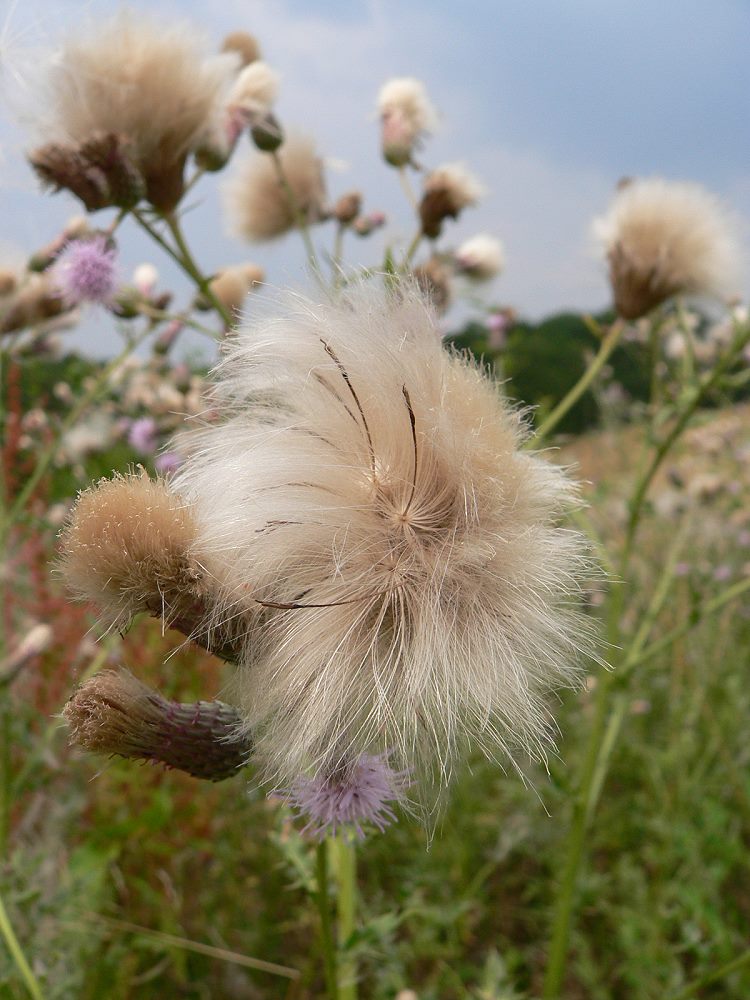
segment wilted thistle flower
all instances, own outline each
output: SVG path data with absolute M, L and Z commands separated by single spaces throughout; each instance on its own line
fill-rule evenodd
M 61 253 L 54 266 L 54 280 L 69 305 L 77 305 L 86 302 L 98 303 L 106 305 L 111 303 L 116 289 L 116 249 L 109 239 L 101 234 L 89 238 L 76 239 L 68 243 Z
M 100 671 L 78 688 L 64 708 L 63 716 L 71 727 L 71 742 L 83 750 L 162 764 L 210 781 L 220 781 L 235 775 L 249 760 L 252 745 L 239 733 L 240 719 L 235 709 L 221 702 L 180 703 L 168 700 L 145 685 L 124 668 L 109 668 Z
M 400 283 L 391 289 L 353 286 L 332 303 L 292 298 L 280 316 L 238 333 L 223 364 L 214 404 L 224 420 L 183 439 L 185 459 L 172 484 L 194 516 L 193 561 L 210 566 L 218 598 L 212 614 L 217 625 L 243 616 L 247 624 L 235 694 L 267 777 L 289 783 L 305 772 L 326 778 L 352 766 L 363 754 L 391 751 L 398 767 L 434 767 L 446 781 L 455 758 L 473 736 L 485 749 L 523 747 L 541 755 L 552 728 L 540 695 L 549 686 L 570 681 L 573 656 L 586 642 L 586 625 L 571 607 L 586 562 L 581 538 L 555 523 L 574 497 L 574 488 L 559 469 L 520 449 L 523 424 L 494 385 L 469 360 L 443 351 L 433 317 L 416 287 Z
M 446 218 L 456 219 L 462 210 L 475 204 L 483 192 L 482 184 L 460 163 L 443 165 L 429 173 L 424 182 L 424 189 L 419 209 L 423 234 L 432 240 L 441 234 L 442 225 Z
M 503 270 L 505 263 L 505 255 L 502 243 L 491 235 L 481 234 L 471 238 L 460 245 L 454 255 L 454 263 L 459 272 L 476 281 L 487 281 L 497 276 Z
M 81 147 L 97 135 L 113 133 L 126 139 L 128 154 L 145 181 L 147 198 L 160 209 L 171 210 L 182 196 L 184 162 L 218 110 L 222 94 L 237 67 L 238 57 L 232 53 L 206 58 L 199 38 L 188 25 L 159 23 L 142 12 L 123 10 L 105 22 L 93 25 L 90 34 L 72 36 L 52 67 L 44 113 L 46 135 L 59 136 L 61 141 Z
M 255 241 L 269 240 L 281 236 L 296 225 L 295 212 L 280 179 L 274 157 L 260 153 L 244 162 L 226 187 L 225 210 L 233 234 Z M 323 215 L 325 196 L 325 186 L 321 161 L 317 154 L 312 140 L 301 136 L 290 136 L 279 151 L 281 166 L 292 193 L 297 210 L 308 224 L 320 221 Z
M 352 831 L 364 839 L 367 826 L 374 826 L 382 832 L 397 818 L 392 806 L 403 801 L 410 783 L 407 771 L 395 771 L 389 766 L 387 754 L 373 755 L 363 754 L 354 764 L 336 773 L 309 777 L 301 776 L 287 789 L 277 790 L 274 794 L 293 808 L 299 817 L 307 821 L 301 832 L 319 840 L 330 835 L 334 835 L 342 829 Z
M 400 167 L 410 163 L 421 139 L 435 129 L 438 120 L 423 83 L 415 78 L 393 78 L 384 84 L 378 96 L 378 110 L 381 117 L 381 137 L 383 156 L 389 164 Z
M 651 178 L 622 182 L 607 213 L 593 221 L 593 231 L 606 252 L 616 309 L 626 319 L 639 318 L 670 297 L 682 293 L 722 297 L 730 294 L 737 279 L 738 250 L 730 217 L 719 199 L 696 184 Z

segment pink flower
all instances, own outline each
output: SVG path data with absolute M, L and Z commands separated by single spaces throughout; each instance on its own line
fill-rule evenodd
M 167 474 L 175 471 L 183 463 L 183 457 L 176 452 L 170 451 L 162 454 L 157 457 L 154 464 L 157 471 L 163 474 Z
M 374 825 L 380 832 L 397 819 L 391 805 L 403 801 L 405 791 L 410 785 L 407 771 L 394 771 L 388 764 L 387 755 L 373 755 L 363 754 L 354 766 L 335 775 L 297 778 L 290 788 L 277 790 L 274 794 L 293 808 L 299 817 L 308 819 L 301 833 L 310 835 L 314 839 L 321 840 L 329 834 L 333 835 L 342 827 L 354 830 L 359 838 L 364 838 L 366 825 Z
M 143 417 L 133 421 L 130 427 L 128 438 L 130 445 L 137 451 L 143 454 L 150 454 L 155 451 L 157 444 L 157 429 L 156 422 L 150 417 Z
M 116 286 L 116 252 L 114 247 L 106 237 L 99 235 L 89 239 L 77 239 L 68 243 L 61 253 L 55 266 L 55 276 L 57 285 L 67 301 L 73 306 L 88 301 L 107 305 L 112 299 Z

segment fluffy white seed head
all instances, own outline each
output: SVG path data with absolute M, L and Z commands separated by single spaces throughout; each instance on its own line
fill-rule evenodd
M 244 161 L 229 180 L 224 191 L 224 205 L 230 231 L 234 235 L 253 241 L 271 240 L 291 230 L 296 223 L 295 216 L 279 177 L 273 158 L 266 153 L 258 153 Z M 291 134 L 279 149 L 279 155 L 285 177 L 294 195 L 296 206 L 308 223 L 315 223 L 322 217 L 326 193 L 322 165 L 311 138 Z
M 252 114 L 265 114 L 269 112 L 274 104 L 278 95 L 280 77 L 267 63 L 260 61 L 255 61 L 244 67 L 238 75 L 229 96 L 229 106 L 235 107 Z
M 415 78 L 407 77 L 390 79 L 381 89 L 378 98 L 378 110 L 381 118 L 383 154 L 386 160 L 394 166 L 402 166 L 411 161 L 412 155 L 422 138 L 436 129 L 438 121 L 437 114 L 427 94 L 424 84 Z
M 54 62 L 48 79 L 40 125 L 44 138 L 82 144 L 98 133 L 116 133 L 128 139 L 130 153 L 147 181 L 181 165 L 180 161 L 191 151 L 217 113 L 223 92 L 237 68 L 238 56 L 229 53 L 207 58 L 201 39 L 188 24 L 158 22 L 141 12 L 123 9 L 108 20 L 91 26 L 90 32 L 72 34 Z
M 684 182 L 672 182 L 657 177 L 624 182 L 619 188 L 606 214 L 594 220 L 592 230 L 607 255 L 615 302 L 619 313 L 626 318 L 638 318 L 668 298 L 680 292 L 724 297 L 736 290 L 739 251 L 730 216 L 720 200 L 697 184 Z
M 434 318 L 416 287 L 404 284 L 394 289 L 354 286 L 332 303 L 289 299 L 278 317 L 239 331 L 220 370 L 215 403 L 224 419 L 180 442 L 186 457 L 173 485 L 189 504 L 197 526 L 192 557 L 210 567 L 221 598 L 215 610 L 217 623 L 242 615 L 249 621 L 235 692 L 267 776 L 292 782 L 305 769 L 332 774 L 368 753 L 391 751 L 399 765 L 436 771 L 447 781 L 456 755 L 473 736 L 489 752 L 521 746 L 540 756 L 553 728 L 541 697 L 544 690 L 571 680 L 576 651 L 587 644 L 585 625 L 573 607 L 581 574 L 588 570 L 581 538 L 557 523 L 576 492 L 562 472 L 540 457 L 519 450 L 524 426 L 494 385 L 466 358 L 443 351 Z
M 454 255 L 454 262 L 461 273 L 477 281 L 485 281 L 490 280 L 500 274 L 505 265 L 505 254 L 503 245 L 498 239 L 486 234 L 479 234 L 462 243 Z

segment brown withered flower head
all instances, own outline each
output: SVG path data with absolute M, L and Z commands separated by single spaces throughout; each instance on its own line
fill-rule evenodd
M 115 205 L 129 207 L 144 196 L 159 210 L 171 211 L 182 197 L 184 164 L 220 106 L 221 99 L 241 60 L 233 51 L 208 58 L 193 30 L 186 25 L 161 23 L 126 8 L 88 32 L 70 37 L 49 74 L 42 124 L 43 133 L 54 138 L 30 155 L 31 162 L 45 183 L 74 192 L 89 210 Z

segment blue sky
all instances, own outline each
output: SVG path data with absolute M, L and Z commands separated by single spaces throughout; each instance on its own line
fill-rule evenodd
M 591 248 L 587 230 L 592 216 L 604 208 L 619 176 L 657 174 L 702 182 L 732 204 L 747 237 L 750 214 L 750 3 L 725 0 L 663 0 L 659 3 L 579 0 L 455 3 L 385 0 L 356 3 L 308 0 L 241 0 L 169 2 L 154 0 L 149 4 L 132 3 L 161 16 L 191 18 L 216 45 L 227 31 L 242 26 L 259 36 L 267 60 L 283 75 L 279 115 L 288 126 L 301 125 L 317 138 L 322 152 L 335 163 L 329 177 L 332 194 L 357 186 L 366 192 L 368 206 L 389 213 L 388 239 L 408 240 L 412 226 L 394 173 L 380 161 L 373 109 L 379 85 L 391 75 L 415 75 L 424 80 L 442 116 L 442 128 L 423 153 L 427 165 L 463 159 L 488 187 L 487 198 L 447 233 L 448 243 L 487 230 L 505 242 L 509 266 L 489 295 L 535 318 L 562 307 L 597 309 L 608 301 L 604 268 Z M 82 19 L 104 17 L 120 5 L 106 0 L 3 0 L 0 4 L 0 63 L 8 97 L 0 120 L 2 244 L 24 251 L 46 242 L 74 208 L 63 196 L 42 197 L 22 158 L 27 135 L 14 121 L 19 74 L 42 62 L 41 51 Z M 186 224 L 197 253 L 207 271 L 240 258 L 263 263 L 272 284 L 305 287 L 304 259 L 293 237 L 269 248 L 243 247 L 223 233 L 216 177 L 201 185 L 201 201 Z M 158 264 L 167 284 L 177 283 L 174 274 L 140 238 L 128 233 L 121 248 L 128 267 L 148 258 Z M 86 323 L 85 346 L 106 351 L 115 344 L 105 316 Z M 351 245 L 369 263 L 381 243 Z M 747 265 L 743 292 L 750 289 Z

